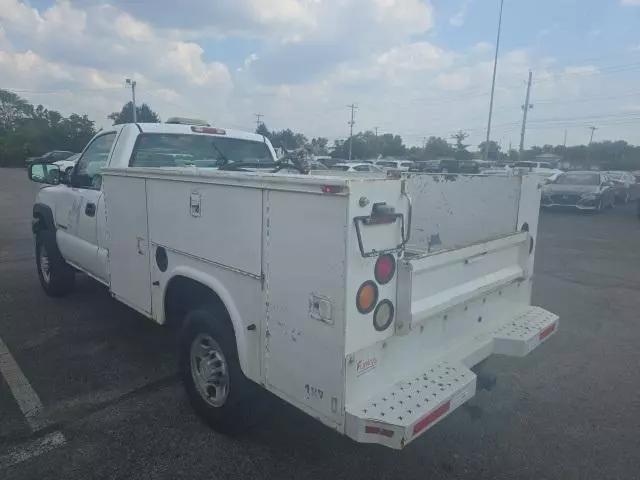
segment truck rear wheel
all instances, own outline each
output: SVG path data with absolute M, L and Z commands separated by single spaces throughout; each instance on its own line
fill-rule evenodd
M 239 363 L 234 332 L 224 314 L 218 312 L 213 308 L 193 310 L 186 315 L 180 343 L 180 374 L 191 403 L 196 412 L 215 430 L 227 434 L 239 433 L 250 424 L 250 414 L 256 401 L 256 386 L 244 376 Z
M 55 232 L 48 230 L 39 230 L 36 235 L 36 263 L 39 280 L 43 288 L 47 295 L 56 297 L 65 295 L 74 289 L 75 282 L 75 273 L 72 267 L 68 265 L 58 250 L 55 238 Z

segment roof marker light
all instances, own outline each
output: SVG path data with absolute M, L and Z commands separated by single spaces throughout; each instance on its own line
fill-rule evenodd
M 223 129 L 212 127 L 195 126 L 191 126 L 191 128 L 192 132 L 197 133 L 214 134 L 221 135 L 225 135 L 226 131 Z

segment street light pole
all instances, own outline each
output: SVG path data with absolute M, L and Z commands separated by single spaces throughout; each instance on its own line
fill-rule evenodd
M 494 97 L 495 85 L 499 47 L 501 29 L 501 25 L 503 6 L 504 0 L 501 0 L 500 5 L 498 26 L 495 52 L 493 70 L 492 82 L 490 98 L 489 113 L 488 119 L 486 139 L 485 146 L 483 154 L 483 159 L 486 161 L 488 158 L 488 154 L 490 137 Z
M 521 161 L 524 149 L 524 141 L 526 128 L 527 116 L 528 110 L 532 108 L 532 106 L 530 103 L 530 94 L 532 79 L 532 73 L 530 69 L 528 76 L 527 88 L 526 92 L 525 101 L 524 105 L 522 106 L 523 112 L 523 116 L 519 148 L 519 158 Z
M 137 123 L 137 112 L 135 94 L 136 81 L 128 78 L 126 80 L 126 84 L 131 86 L 132 94 L 132 101 L 133 123 Z

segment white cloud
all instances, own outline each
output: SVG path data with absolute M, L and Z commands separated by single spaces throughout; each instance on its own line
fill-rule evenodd
M 153 34 L 151 28 L 146 24 L 135 19 L 127 14 L 124 13 L 117 16 L 114 24 L 116 33 L 123 38 L 127 38 L 136 41 L 149 41 L 153 40 Z
M 620 0 L 621 5 L 626 6 L 640 6 L 640 0 Z
M 478 144 L 484 134 L 493 61 L 493 44 L 481 41 L 467 48 L 453 50 L 438 42 L 438 36 L 426 36 L 434 24 L 431 3 L 415 0 L 276 0 L 266 9 L 260 0 L 185 0 L 181 2 L 157 0 L 151 9 L 148 2 L 111 1 L 110 5 L 91 0 L 76 3 L 61 1 L 39 11 L 17 0 L 0 0 L 0 68 L 5 86 L 23 90 L 23 96 L 66 113 L 86 113 L 104 126 L 107 114 L 120 108 L 131 93 L 122 85 L 125 77 L 137 79 L 139 101 L 146 101 L 165 118 L 175 115 L 206 118 L 222 126 L 253 129 L 253 113 L 261 111 L 269 128 L 292 128 L 311 136 L 344 137 L 348 130 L 346 104 L 356 102 L 360 107 L 356 115 L 356 130 L 379 127 L 381 132 L 401 133 L 408 144 L 420 143 L 425 135 L 447 136 L 459 128 L 469 130 L 471 144 Z M 553 143 L 538 119 L 552 116 L 567 117 L 593 113 L 588 105 L 553 103 L 551 99 L 579 99 L 581 95 L 602 95 L 601 91 L 622 91 L 633 89 L 609 75 L 606 87 L 596 65 L 575 64 L 564 68 L 536 53 L 538 46 L 501 51 L 498 67 L 493 138 L 498 139 L 517 138 L 528 69 L 535 71 L 531 102 L 546 99 L 531 112 L 532 126 L 526 142 Z M 224 53 L 224 63 L 216 55 Z
M 471 0 L 463 0 L 458 9 L 454 15 L 450 17 L 449 21 L 450 25 L 456 27 L 460 27 L 464 25 Z
M 428 42 L 417 42 L 391 49 L 381 54 L 377 59 L 377 64 L 382 68 L 384 72 L 395 72 L 400 71 L 404 74 L 408 74 L 412 71 L 433 70 L 445 68 L 451 64 L 453 59 L 451 53 L 447 53 L 442 49 Z
M 599 71 L 597 67 L 592 65 L 582 65 L 578 66 L 568 66 L 563 69 L 564 74 L 573 75 L 589 75 L 597 73 Z
M 491 43 L 485 41 L 481 41 L 472 46 L 472 52 L 474 53 L 481 54 L 485 54 L 494 50 L 494 45 Z

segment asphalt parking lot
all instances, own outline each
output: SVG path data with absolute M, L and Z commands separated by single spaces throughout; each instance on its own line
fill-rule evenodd
M 560 332 L 528 357 L 522 359 L 491 357 L 486 368 L 496 374 L 499 382 L 492 391 L 479 391 L 475 398 L 402 451 L 354 443 L 280 401 L 270 400 L 261 422 L 237 439 L 216 434 L 194 416 L 176 376 L 174 332 L 157 326 L 110 298 L 106 290 L 88 278 L 79 277 L 75 293 L 63 299 L 51 299 L 42 292 L 35 271 L 31 233 L 31 209 L 36 186 L 29 183 L 24 170 L 0 168 L 0 357 L 5 344 L 40 403 L 32 418 L 26 418 L 11 391 L 16 379 L 0 377 L 0 479 L 170 478 L 346 479 L 429 479 L 450 478 L 483 479 L 640 479 L 640 223 L 631 205 L 593 215 L 556 212 L 542 214 L 537 253 L 534 303 L 561 315 Z

